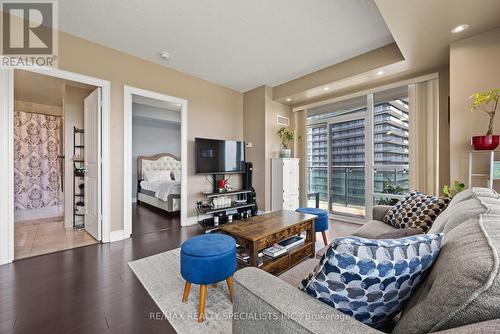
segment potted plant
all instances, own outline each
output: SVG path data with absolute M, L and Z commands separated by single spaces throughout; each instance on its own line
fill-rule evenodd
M 493 89 L 487 92 L 475 93 L 470 97 L 473 101 L 470 107 L 470 112 L 479 110 L 483 111 L 487 113 L 489 117 L 489 126 L 485 136 L 473 136 L 471 139 L 471 144 L 475 150 L 494 150 L 499 144 L 499 135 L 493 135 L 493 126 L 494 120 L 498 105 L 498 102 L 500 98 L 500 88 L 498 89 Z
M 465 188 L 465 184 L 461 182 L 457 181 L 455 181 L 453 185 L 444 185 L 442 189 L 442 191 L 444 195 L 445 198 L 451 198 L 455 196 L 458 193 L 462 192 Z
M 391 194 L 400 195 L 404 193 L 404 189 L 401 187 L 393 183 L 391 179 L 388 176 L 386 181 L 383 182 L 383 188 L 381 192 L 382 193 L 387 194 Z M 381 198 L 377 200 L 377 205 L 390 205 L 392 206 L 396 204 L 399 200 L 396 198 Z
M 289 146 L 290 141 L 294 140 L 295 136 L 294 132 L 285 128 L 286 127 L 283 127 L 278 130 L 277 134 L 280 139 L 281 143 L 280 142 L 282 149 L 281 147 L 280 154 L 279 153 L 280 158 L 290 158 L 291 156 L 291 150 Z M 300 139 L 300 135 L 298 138 Z

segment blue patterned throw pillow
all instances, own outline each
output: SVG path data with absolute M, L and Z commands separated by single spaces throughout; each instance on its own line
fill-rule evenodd
M 342 312 L 372 327 L 379 327 L 399 313 L 402 307 L 425 274 L 437 257 L 441 246 L 442 234 L 423 234 L 399 239 L 385 239 L 373 240 L 356 237 L 349 237 L 339 238 L 333 241 L 315 269 L 308 277 L 302 281 L 300 288 L 312 296 Z

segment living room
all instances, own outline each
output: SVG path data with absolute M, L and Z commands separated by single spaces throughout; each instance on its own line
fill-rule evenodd
M 497 150 L 500 126 L 495 118 L 500 94 L 500 2 L 493 0 L 397 1 L 393 0 L 319 1 L 313 5 L 299 1 L 158 1 L 148 2 L 92 1 L 50 2 L 51 24 L 45 21 L 43 5 L 30 9 L 43 15 L 42 30 L 49 26 L 54 47 L 49 54 L 31 50 L 37 59 L 56 63 L 44 68 L 28 62 L 16 67 L 29 53 L 13 43 L 24 25 L 43 43 L 47 35 L 36 28 L 41 18 L 20 15 L 21 1 L 2 2 L 3 39 L 0 75 L 1 112 L 0 180 L 7 190 L 0 195 L 0 333 L 82 333 L 86 332 L 165 333 L 327 333 L 392 332 L 396 333 L 453 332 L 496 332 L 500 326 L 498 259 L 499 155 Z M 96 223 L 99 243 L 14 261 L 17 238 L 14 231 L 16 181 L 13 170 L 19 155 L 13 140 L 13 125 L 17 119 L 14 101 L 14 71 L 20 70 L 99 87 L 100 115 L 96 140 L 98 167 L 96 187 L 84 197 L 94 199 Z M 171 103 L 178 114 L 179 145 L 174 152 L 166 145 L 140 159 L 132 154 L 132 99 L 138 95 Z M 132 226 L 154 226 L 149 232 L 132 235 Z M 38 178 L 35 167 L 25 177 Z

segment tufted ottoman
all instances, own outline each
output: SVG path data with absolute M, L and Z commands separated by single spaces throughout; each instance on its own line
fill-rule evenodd
M 221 281 L 226 280 L 228 285 L 230 299 L 232 302 L 232 276 L 236 270 L 236 242 L 232 237 L 221 234 L 206 234 L 191 238 L 182 244 L 181 249 L 181 275 L 186 280 L 182 302 L 186 302 L 189 295 L 190 287 L 192 283 L 200 285 L 200 297 L 198 317 L 198 322 L 203 322 L 204 316 L 207 287 L 208 284 L 214 284 Z
M 312 208 L 306 207 L 308 208 L 300 208 L 296 209 L 296 213 L 297 212 L 308 214 L 315 215 L 318 217 L 315 221 L 315 232 L 321 232 L 322 234 L 323 241 L 325 246 L 328 246 L 328 242 L 327 238 L 326 233 L 329 227 L 329 221 L 328 212 L 325 210 L 317 208 Z

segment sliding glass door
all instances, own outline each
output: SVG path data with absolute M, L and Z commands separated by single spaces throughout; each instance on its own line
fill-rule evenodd
M 409 191 L 409 124 L 410 120 L 409 113 L 408 86 L 405 86 L 373 94 L 374 108 L 373 116 L 374 122 L 374 137 L 373 142 L 374 148 L 373 171 L 373 195 L 374 205 L 380 204 L 389 205 L 393 205 Z
M 335 213 L 365 217 L 365 165 L 366 161 L 365 142 L 365 118 L 358 118 L 349 120 L 333 122 L 329 124 L 330 132 L 331 151 L 330 168 L 331 181 L 330 186 L 330 211 Z
M 408 191 L 409 179 L 409 122 L 408 87 L 406 86 L 372 94 L 361 96 L 308 109 L 307 162 L 308 190 L 310 194 L 319 193 L 319 206 L 337 215 L 361 219 L 368 219 L 373 205 L 394 203 Z M 316 204 L 312 195 L 307 205 L 312 206 Z

